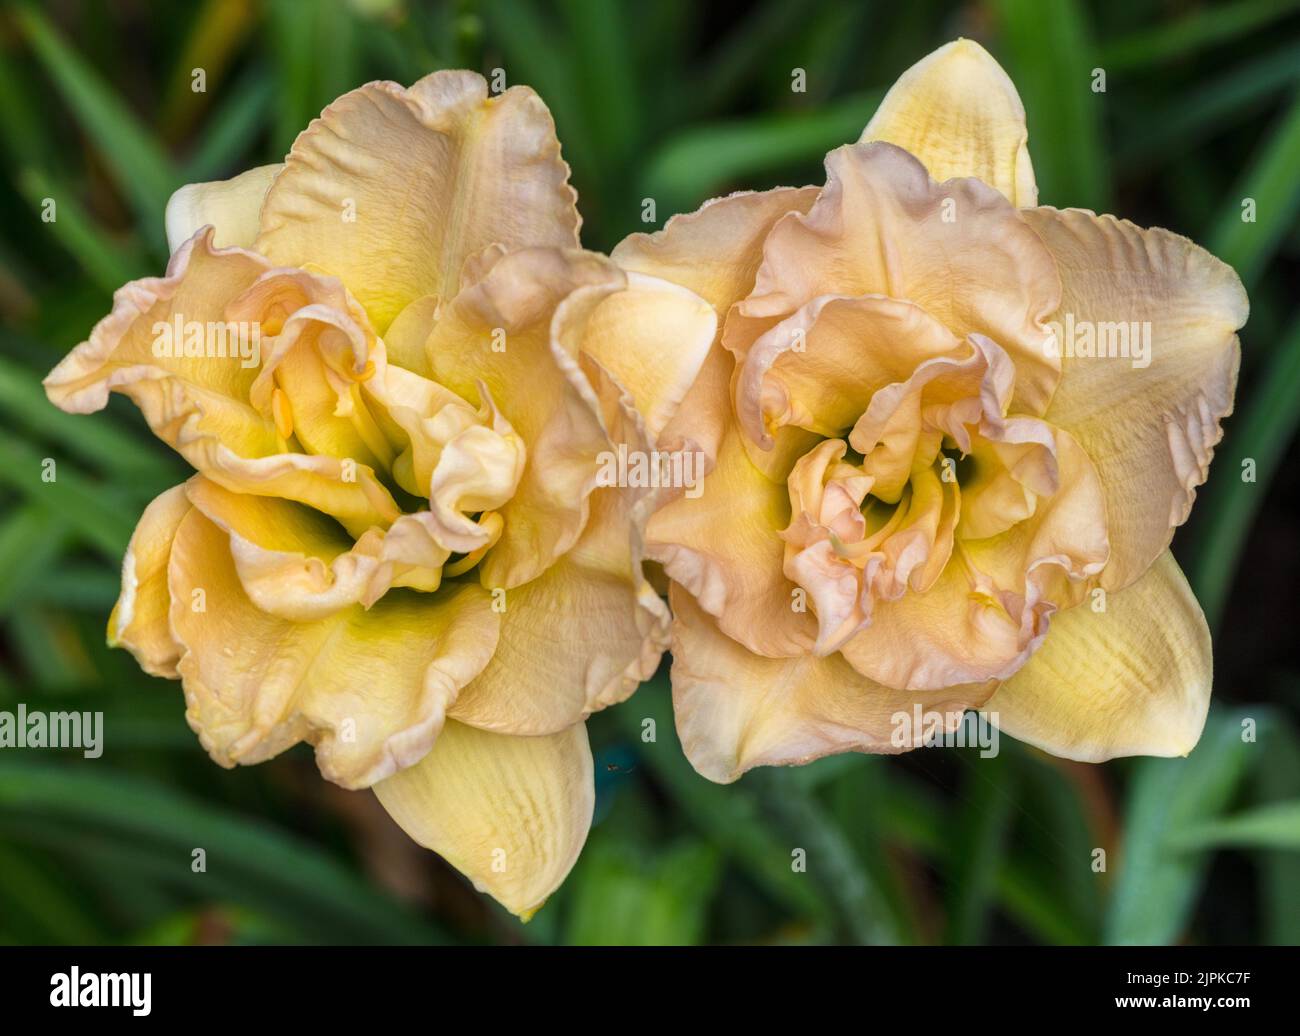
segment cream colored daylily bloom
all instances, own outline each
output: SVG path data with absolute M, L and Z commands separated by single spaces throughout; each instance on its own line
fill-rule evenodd
M 693 765 L 708 778 L 728 782 L 755 765 L 799 763 L 842 750 L 899 751 L 916 746 L 925 730 L 896 722 L 919 706 L 953 724 L 967 707 L 982 707 L 1009 733 L 1058 755 L 1091 761 L 1127 754 L 1184 755 L 1197 742 L 1209 704 L 1211 661 L 1205 620 L 1167 549 L 1175 527 L 1185 520 L 1231 407 L 1247 299 L 1232 270 L 1183 237 L 1085 211 L 1038 208 L 1023 107 L 1009 78 L 980 45 L 959 39 L 919 62 L 891 89 L 859 141 L 827 155 L 825 186 L 732 195 L 621 244 L 612 256 L 624 269 L 677 282 L 706 299 L 720 316 L 719 339 L 664 439 L 696 444 L 713 460 L 699 499 L 679 496 L 652 516 L 646 545 L 674 583 L 673 690 L 679 733 Z M 1060 328 L 1104 331 L 1131 321 L 1150 329 L 1149 356 L 1089 357 Z
M 714 309 L 691 292 L 578 249 L 579 219 L 549 112 L 526 87 L 489 98 L 485 81 L 471 72 L 437 72 L 409 88 L 375 82 L 341 97 L 299 136 L 284 163 L 177 191 L 165 214 L 173 255 L 165 276 L 130 283 L 116 293 L 113 310 L 45 380 L 50 400 L 71 413 L 97 412 L 117 390 L 138 404 L 153 431 L 188 460 L 198 473 L 148 506 L 124 558 L 122 593 L 109 624 L 109 642 L 129 648 L 149 673 L 182 680 L 189 722 L 214 760 L 224 766 L 262 762 L 300 741 L 313 743 L 322 775 L 347 788 L 372 788 L 397 823 L 513 911 L 528 917 L 565 878 L 588 834 L 595 790 L 584 718 L 628 696 L 655 668 L 668 639 L 668 610 L 641 574 L 642 538 L 651 492 L 598 485 L 599 457 L 621 445 L 648 451 L 692 383 L 716 333 Z

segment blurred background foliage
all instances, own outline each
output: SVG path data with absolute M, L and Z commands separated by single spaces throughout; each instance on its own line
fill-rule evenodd
M 0 8 L 0 313 L 0 708 L 102 709 L 107 721 L 103 759 L 50 751 L 0 752 L 0 940 L 12 942 L 1060 943 L 1300 941 L 1300 665 L 1295 628 L 1300 567 L 1296 465 L 1283 463 L 1295 435 L 1300 395 L 1300 4 L 1294 0 L 932 0 L 910 3 L 770 0 L 747 6 L 593 0 L 217 0 L 178 2 L 48 0 Z M 1125 760 L 1098 767 L 1062 762 L 1009 741 L 990 762 L 970 750 L 921 751 L 896 759 L 842 756 L 799 769 L 754 772 L 726 789 L 696 777 L 678 750 L 663 675 L 590 725 L 597 758 L 598 818 L 572 878 L 527 927 L 517 923 L 398 832 L 369 796 L 322 783 L 306 748 L 236 773 L 211 765 L 185 724 L 179 685 L 144 677 L 127 654 L 103 646 L 122 550 L 145 502 L 186 473 L 121 398 L 96 418 L 70 418 L 46 404 L 38 379 L 107 312 L 116 286 L 165 267 L 162 209 L 173 188 L 276 159 L 328 100 L 372 78 L 411 82 L 435 68 L 505 69 L 508 82 L 532 84 L 551 106 L 581 200 L 586 245 L 605 250 L 642 224 L 642 199 L 655 199 L 657 223 L 726 190 L 820 182 L 822 153 L 857 137 L 886 87 L 911 63 L 958 34 L 981 39 L 1013 74 L 1025 101 L 1043 203 L 1100 208 L 1190 235 L 1236 266 L 1252 294 L 1238 401 L 1210 481 L 1174 546 L 1216 630 L 1216 701 L 1203 742 L 1186 760 Z M 192 848 L 207 849 L 207 873 L 190 870 Z M 1242 198 L 1256 199 L 1258 222 L 1241 222 Z M 57 482 L 40 480 L 43 458 L 58 460 Z M 1256 460 L 1257 482 L 1241 481 L 1242 459 Z M 1092 92 L 1092 69 L 1106 70 L 1106 93 Z M 643 720 L 653 717 L 659 740 L 642 743 Z M 1107 871 L 1093 873 L 1093 849 L 1106 849 Z M 206 92 L 191 90 L 193 68 L 206 70 Z M 806 92 L 792 92 L 792 70 L 806 70 Z M 45 198 L 57 201 L 57 221 L 41 220 Z M 794 850 L 806 850 L 807 873 L 791 869 Z M 1256 723 L 1257 740 L 1242 741 L 1243 718 Z

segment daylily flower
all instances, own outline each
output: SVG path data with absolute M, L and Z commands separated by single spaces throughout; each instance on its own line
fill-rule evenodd
M 314 745 L 321 774 L 348 789 L 371 787 L 397 823 L 513 911 L 527 917 L 568 874 L 590 827 L 594 791 L 585 717 L 628 696 L 655 667 L 667 642 L 668 610 L 641 574 L 641 538 L 650 492 L 597 486 L 600 456 L 617 446 L 648 450 L 694 378 L 716 332 L 713 309 L 683 288 L 619 270 L 608 258 L 579 250 L 579 217 L 550 114 L 534 92 L 517 86 L 491 98 L 480 75 L 440 71 L 407 88 L 375 82 L 342 96 L 298 137 L 284 163 L 176 192 L 165 215 L 173 255 L 165 277 L 131 282 L 116 293 L 112 313 L 45 379 L 49 398 L 68 412 L 93 413 L 117 390 L 136 402 L 152 429 L 198 472 L 148 505 L 124 558 L 122 592 L 109 624 L 109 642 L 129 649 L 148 673 L 182 680 L 190 725 L 221 766 L 261 762 L 304 740 Z
M 959 39 L 919 62 L 891 89 L 859 141 L 827 155 L 825 186 L 732 195 L 622 243 L 612 255 L 623 268 L 676 281 L 710 301 L 722 325 L 704 371 L 665 436 L 703 448 L 714 464 L 697 499 L 680 496 L 652 517 L 646 544 L 672 581 L 674 704 L 683 747 L 702 775 L 727 782 L 755 765 L 799 763 L 840 751 L 896 752 L 915 747 L 928 730 L 900 722 L 922 710 L 953 728 L 967 708 L 982 706 L 1003 731 L 1055 754 L 1081 760 L 1188 753 L 1202 731 L 1211 685 L 1210 640 L 1204 617 L 1168 549 L 1173 530 L 1186 519 L 1232 404 L 1247 299 L 1235 272 L 1183 237 L 1085 210 L 1038 207 L 1023 107 L 1010 79 L 980 45 Z

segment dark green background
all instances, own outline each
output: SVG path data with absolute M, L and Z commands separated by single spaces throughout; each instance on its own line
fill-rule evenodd
M 1300 177 L 1300 2 L 1151 0 L 846 3 L 823 0 L 717 7 L 681 0 L 445 3 L 235 0 L 190 3 L 60 1 L 0 9 L 0 314 L 0 708 L 95 709 L 107 713 L 103 759 L 50 751 L 0 752 L 0 940 L 16 942 L 1098 942 L 1300 942 L 1300 670 L 1296 625 L 1300 557 L 1292 444 L 1300 399 L 1300 305 L 1296 298 Z M 144 503 L 186 472 L 121 398 L 95 418 L 64 416 L 46 403 L 37 381 L 108 309 L 114 287 L 165 267 L 162 208 L 174 187 L 278 159 L 325 102 L 371 78 L 411 82 L 437 67 L 505 68 L 509 82 L 532 84 L 552 108 L 580 198 L 586 245 L 604 250 L 641 225 L 641 199 L 655 198 L 659 221 L 728 190 L 820 181 L 822 153 L 857 137 L 886 87 L 909 65 L 958 34 L 981 39 L 1012 74 L 1028 108 L 1031 147 L 1043 203 L 1092 207 L 1189 234 L 1238 268 L 1252 297 L 1237 404 L 1211 478 L 1174 546 L 1216 630 L 1215 705 L 1202 743 L 1187 760 L 1129 760 L 1093 767 L 1054 760 L 1007 740 L 995 761 L 964 751 L 921 751 L 897 760 L 844 755 L 799 770 L 755 771 L 726 789 L 696 777 L 678 751 L 663 679 L 589 724 L 597 757 L 598 818 L 573 876 L 530 925 L 522 926 L 399 833 L 367 793 L 346 793 L 319 780 L 308 749 L 235 773 L 210 764 L 185 724 L 180 685 L 151 679 L 103 642 L 122 550 Z M 658 718 L 658 743 L 639 742 L 643 717 Z M 207 93 L 190 92 L 191 68 L 207 69 Z M 207 873 L 191 873 L 191 848 L 207 849 Z M 1258 222 L 1241 223 L 1241 198 L 1257 200 Z M 58 482 L 40 480 L 44 457 L 58 459 Z M 1240 482 L 1244 457 L 1258 462 L 1258 482 Z M 791 69 L 806 70 L 807 93 L 791 93 Z M 45 197 L 57 199 L 57 222 L 38 218 Z M 791 871 L 792 849 L 807 850 L 807 873 Z M 1242 742 L 1241 719 L 1257 721 L 1258 741 Z M 1090 869 L 1095 847 L 1107 849 L 1107 872 Z M 1096 67 L 1108 76 L 1104 95 L 1089 89 Z

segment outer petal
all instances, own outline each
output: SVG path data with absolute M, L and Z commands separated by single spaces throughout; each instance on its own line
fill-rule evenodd
M 167 584 L 167 569 L 173 541 L 178 527 L 191 508 L 184 484 L 161 493 L 146 508 L 129 542 L 122 566 L 122 590 L 108 621 L 108 644 L 127 648 L 144 670 L 152 675 L 174 679 L 179 675 L 175 667 L 182 648 L 172 637 L 169 626 L 170 597 Z
M 914 303 L 930 313 L 960 338 L 978 332 L 998 343 L 1016 361 L 1017 377 L 1013 409 L 1036 416 L 1044 413 L 1059 377 L 1060 361 L 1043 350 L 1047 319 L 1058 307 L 1061 286 L 1049 251 L 1002 195 L 979 181 L 960 178 L 937 184 L 915 158 L 889 143 L 842 146 L 826 156 L 827 184 L 808 214 L 791 213 L 777 222 L 768 237 L 753 293 L 729 316 L 723 339 L 741 359 L 755 337 L 818 296 L 880 294 Z
M 356 605 L 314 622 L 293 622 L 260 611 L 243 591 L 231 554 L 230 536 L 195 509 L 180 523 L 170 560 L 171 629 L 184 649 L 178 665 L 186 696 L 188 721 L 213 759 L 224 766 L 262 762 L 300 741 L 313 742 L 322 776 L 348 788 L 365 787 L 421 760 L 439 733 L 448 703 L 486 664 L 496 646 L 498 624 L 487 593 L 471 584 L 433 594 L 391 592 L 367 612 Z
M 251 247 L 257 237 L 262 203 L 272 182 L 283 168 L 282 162 L 253 168 L 228 180 L 184 185 L 173 193 L 166 206 L 165 225 L 169 247 L 173 252 L 205 225 L 214 225 L 216 243 L 221 247 Z
M 448 716 L 486 730 L 526 735 L 555 733 L 624 698 L 655 671 L 668 639 L 668 612 L 642 574 L 640 545 L 630 493 L 616 489 L 599 489 L 592 495 L 591 517 L 579 541 L 542 575 L 506 594 L 499 646 L 485 670 L 463 690 Z
M 936 694 L 892 690 L 862 677 L 838 656 L 773 659 L 756 656 L 718 630 L 714 622 L 676 585 L 670 594 L 674 611 L 672 684 L 677 728 L 686 756 L 705 778 L 727 784 L 754 766 L 799 764 L 842 751 L 894 753 L 918 746 L 918 739 L 909 738 L 895 717 L 901 712 L 911 717 L 915 706 L 948 714 L 948 722 L 955 726 L 965 709 L 986 699 L 992 686 L 952 688 Z M 914 724 L 910 727 L 919 735 L 922 728 Z
M 227 411 L 213 417 L 222 419 L 222 431 L 252 439 L 261 432 L 274 441 L 274 424 L 253 426 L 255 415 L 247 405 L 249 391 L 258 374 L 258 364 L 250 353 L 248 360 L 239 355 L 240 340 L 233 341 L 234 356 L 175 356 L 157 324 L 170 324 L 178 315 L 184 323 L 204 324 L 224 321 L 226 305 L 248 288 L 269 268 L 264 258 L 239 248 L 219 249 L 213 245 L 214 231 L 210 228 L 192 237 L 172 256 L 164 278 L 146 278 L 126 284 L 115 293 L 113 311 L 95 326 L 88 340 L 78 345 L 48 375 L 43 383 L 52 402 L 70 413 L 91 413 L 103 408 L 111 390 L 129 392 L 138 382 L 176 379 L 203 396 L 210 410 L 239 405 L 249 411 L 247 428 Z
M 674 215 L 661 230 L 652 234 L 636 233 L 624 239 L 610 255 L 621 268 L 654 276 L 687 287 L 712 305 L 721 319 L 732 305 L 750 293 L 761 260 L 763 243 L 776 220 L 792 211 L 807 212 L 820 192 L 816 187 L 782 188 L 761 192 L 744 192 L 708 201 L 694 213 Z
M 529 88 L 516 87 L 489 99 L 486 81 L 476 73 L 440 70 L 406 89 L 389 82 L 370 83 L 337 99 L 298 137 L 264 205 L 256 248 L 281 265 L 315 264 L 341 278 L 366 309 L 381 335 L 403 307 L 427 294 L 450 300 L 459 290 L 463 263 L 489 245 L 576 247 L 580 222 L 550 113 Z
M 1149 321 L 1149 367 L 1132 357 L 1070 358 L 1066 341 L 1062 380 L 1047 416 L 1050 422 L 1072 433 L 1093 460 L 1105 489 L 1112 558 L 1102 578 L 1106 588 L 1117 589 L 1135 581 L 1171 542 L 1173 529 L 1185 521 L 1222 433 L 1219 421 L 1231 412 L 1240 354 L 1236 331 L 1248 317 L 1248 301 L 1236 272 L 1187 239 L 1162 229 L 1142 229 L 1127 221 L 1083 211 L 1039 208 L 1023 214 L 1055 256 L 1064 287 L 1060 311 L 1052 317 L 1063 333 L 1089 325 L 1097 335 L 1125 332 L 1125 342 Z
M 440 855 L 508 909 L 527 920 L 568 875 L 585 842 L 594 810 L 594 773 L 585 727 L 581 723 L 559 733 L 538 737 L 516 737 L 483 731 L 449 720 L 433 749 L 421 762 L 374 786 L 376 795 L 395 821 L 415 840 Z
M 894 84 L 862 134 L 860 142 L 878 140 L 898 145 L 919 158 L 935 180 L 972 176 L 999 190 L 1016 208 L 1037 205 L 1037 191 L 1027 143 L 1028 138 L 1024 108 L 1013 82 L 993 57 L 977 42 L 960 38 L 940 48 L 907 70 Z
M 1003 731 L 1058 756 L 1092 763 L 1128 755 L 1185 756 L 1198 742 L 1208 711 L 1212 679 L 1210 634 L 1199 606 L 1172 555 L 1165 550 L 1146 573 L 1126 589 L 1109 597 L 1104 613 L 1082 605 L 1056 617 L 1044 645 L 1017 674 L 1001 685 L 984 709 Z
M 184 456 L 195 468 L 231 490 L 296 499 L 333 515 L 358 536 L 371 525 L 385 525 L 397 516 L 397 506 L 369 467 L 358 464 L 353 472 L 337 458 L 293 453 L 272 416 L 254 407 L 249 399 L 259 375 L 259 365 L 240 355 L 190 357 L 155 353 L 159 324 L 225 325 L 229 305 L 261 279 L 269 268 L 264 258 L 241 249 L 214 249 L 210 227 L 194 236 L 173 254 L 165 277 L 133 281 L 115 293 L 113 311 L 44 379 L 50 401 L 70 413 L 91 413 L 104 408 L 111 390 L 125 393 L 138 405 L 154 433 Z

